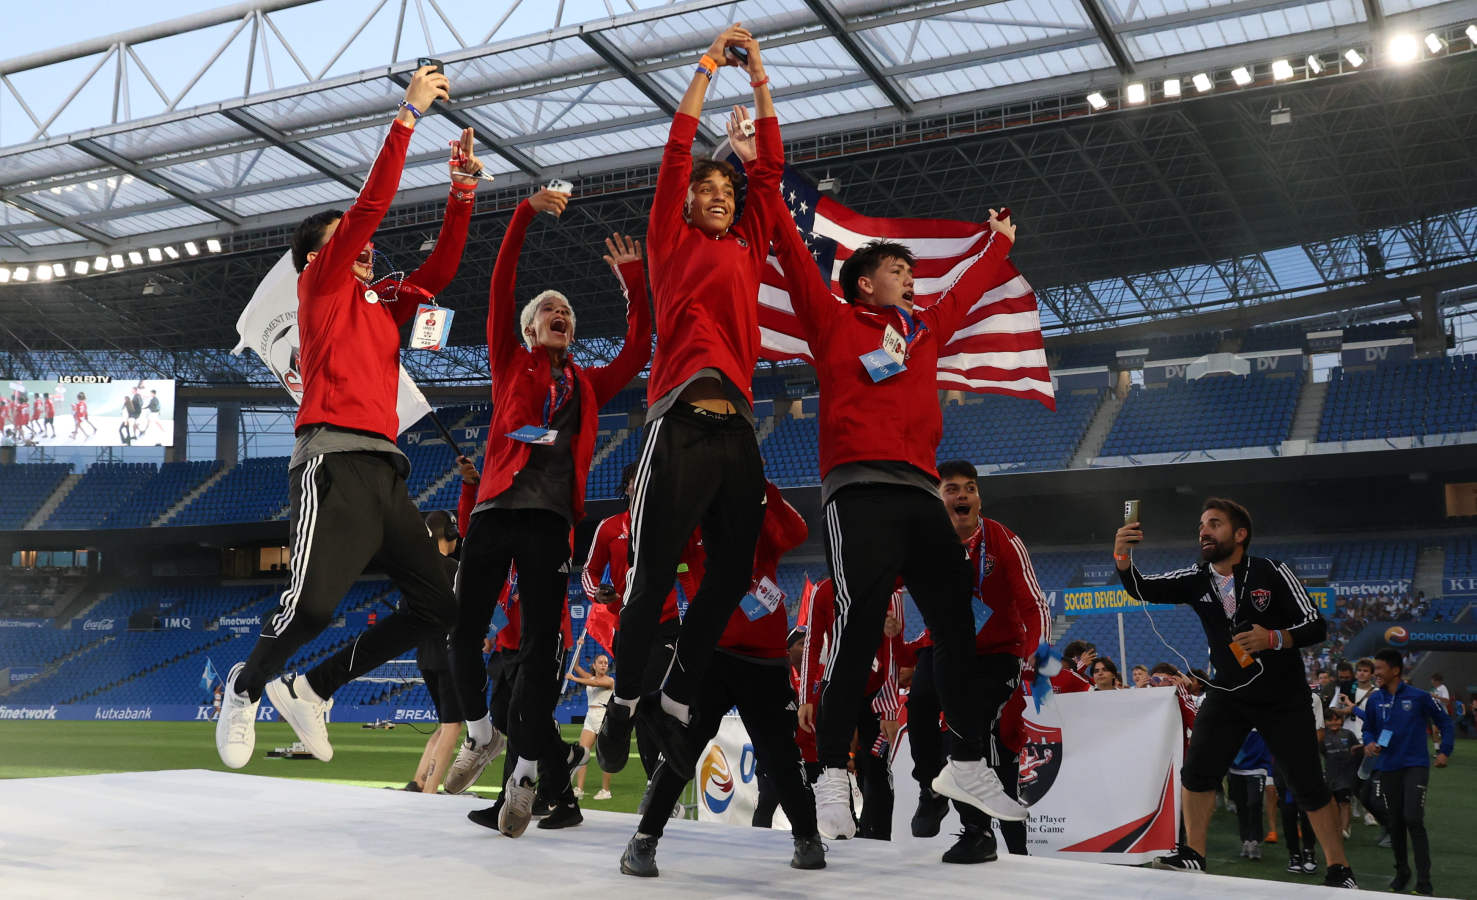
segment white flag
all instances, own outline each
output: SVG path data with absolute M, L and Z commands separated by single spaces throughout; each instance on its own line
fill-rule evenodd
M 236 356 L 249 346 L 254 351 L 298 404 L 302 402 L 303 386 L 299 363 L 299 336 L 297 326 L 297 274 L 289 251 L 268 271 L 235 323 L 241 339 L 231 352 Z M 402 433 L 431 411 L 430 405 L 402 364 L 399 369 L 397 400 L 398 433 Z

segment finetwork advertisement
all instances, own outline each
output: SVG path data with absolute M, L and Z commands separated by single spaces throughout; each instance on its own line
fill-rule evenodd
M 166 379 L 138 379 L 88 375 L 61 375 L 51 380 L 9 381 L 0 401 L 0 445 L 36 447 L 172 446 L 174 441 L 175 381 Z

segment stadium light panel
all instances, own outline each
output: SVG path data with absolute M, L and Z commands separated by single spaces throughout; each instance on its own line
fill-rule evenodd
M 1213 87 L 1213 82 L 1207 73 L 1198 73 L 1192 77 L 1192 82 L 1198 92 L 1203 93 L 1210 91 Z
M 221 242 L 215 238 L 206 239 L 206 248 L 209 253 L 217 253 L 221 252 L 222 248 Z
M 1086 99 L 1090 107 L 1094 110 L 1101 110 L 1107 107 L 1108 103 L 1102 92 L 1093 92 L 1087 95 Z
M 1165 97 L 1172 98 L 1177 98 L 1181 96 L 1181 83 L 1179 79 L 1166 79 L 1163 84 L 1163 92 Z
M 115 270 L 124 268 L 125 262 L 123 255 L 118 253 L 113 253 L 110 258 L 111 264 Z
M 198 255 L 199 251 L 198 245 L 193 241 L 186 241 L 183 246 L 187 254 L 192 257 Z
M 144 261 L 143 255 L 138 251 L 129 251 L 128 256 L 129 262 L 134 265 L 141 265 Z
M 38 281 L 49 281 L 52 277 L 52 271 L 50 267 L 45 265 L 37 267 L 36 274 Z
M 0 284 L 9 283 L 11 276 L 11 272 L 9 268 L 0 267 Z
M 92 267 L 94 271 L 101 272 L 105 271 L 108 267 L 108 259 L 104 256 L 98 256 L 93 260 Z
M 167 246 L 162 249 L 164 253 L 170 260 L 177 260 L 179 257 L 179 252 L 172 246 Z
M 1361 66 L 1365 61 L 1363 56 L 1355 48 L 1351 48 L 1344 53 L 1344 57 L 1352 67 L 1357 68 Z
M 1429 33 L 1424 37 L 1424 42 L 1430 54 L 1434 55 L 1440 53 L 1446 45 L 1436 33 Z
M 1294 76 L 1294 70 L 1290 62 L 1285 59 L 1280 59 L 1273 62 L 1272 67 L 1272 73 L 1274 81 L 1282 81 L 1290 79 Z
M 1389 42 L 1388 51 L 1392 61 L 1397 64 L 1409 64 L 1415 61 L 1419 55 L 1419 44 L 1413 34 L 1406 33 L 1393 35 Z
M 1310 72 L 1315 75 L 1321 74 L 1324 70 L 1324 66 L 1317 55 L 1309 55 L 1305 61 Z
M 1243 87 L 1251 83 L 1253 79 L 1249 69 L 1244 66 L 1235 68 L 1231 72 L 1231 76 L 1235 84 Z
M 1127 84 L 1126 91 L 1126 97 L 1129 104 L 1141 104 L 1147 101 L 1147 92 L 1144 84 L 1140 82 Z
M 22 266 L 15 269 L 13 273 L 13 279 L 17 282 L 26 282 L 29 278 L 29 268 Z
M 1473 46 L 1477 46 L 1477 24 L 1472 24 L 1467 26 L 1464 33 Z
M 57 277 L 64 277 L 66 274 L 66 269 L 64 264 L 60 263 L 52 263 L 51 268 L 52 274 Z
M 154 263 L 158 263 L 162 261 L 163 257 L 161 250 L 156 247 L 151 247 L 147 249 L 147 255 L 150 262 Z
M 90 271 L 90 267 L 89 263 L 83 260 L 75 260 L 73 266 L 73 272 L 77 275 L 86 275 Z

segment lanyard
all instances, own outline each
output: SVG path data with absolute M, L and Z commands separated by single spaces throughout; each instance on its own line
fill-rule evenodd
M 542 426 L 546 429 L 550 427 L 553 415 L 557 413 L 568 400 L 574 389 L 574 374 L 571 366 L 567 362 L 560 376 L 551 381 L 548 397 L 544 401 Z
M 972 540 L 974 544 L 976 577 L 974 581 L 973 593 L 977 597 L 982 597 L 981 585 L 985 574 L 986 544 L 982 526 L 981 526 Z
M 920 321 L 900 307 L 894 307 L 898 314 L 902 327 L 902 333 L 906 345 L 910 348 L 912 343 L 926 330 L 926 324 Z

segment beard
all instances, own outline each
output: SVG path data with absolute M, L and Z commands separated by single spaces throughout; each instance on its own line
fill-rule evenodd
M 1210 547 L 1202 546 L 1201 551 L 1202 559 L 1209 563 L 1217 563 L 1230 557 L 1235 551 L 1235 542 L 1218 542 Z

